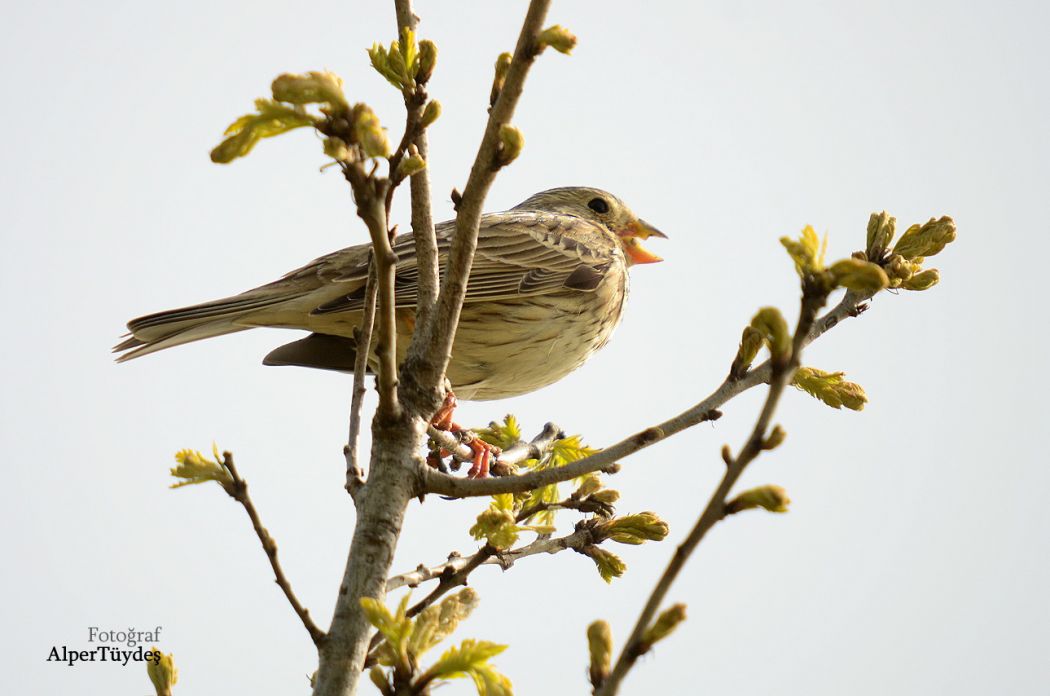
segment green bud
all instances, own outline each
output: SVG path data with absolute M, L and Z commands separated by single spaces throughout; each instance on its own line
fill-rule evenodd
M 611 628 L 607 621 L 599 620 L 589 625 L 587 632 L 587 636 L 590 660 L 589 673 L 591 684 L 596 688 L 600 686 L 608 676 L 611 663 L 613 644 Z
M 609 584 L 614 577 L 621 577 L 626 570 L 626 564 L 615 554 L 605 550 L 597 546 L 593 546 L 585 547 L 582 552 L 593 560 L 602 578 Z
M 563 54 L 570 54 L 577 42 L 577 37 L 567 30 L 559 25 L 553 25 L 541 31 L 537 38 L 538 48 L 542 52 L 548 45 Z
M 890 287 L 899 287 L 903 282 L 908 280 L 917 272 L 921 269 L 921 261 L 908 260 L 898 253 L 892 253 L 886 263 L 885 267 L 890 283 Z
M 388 157 L 390 153 L 390 145 L 385 131 L 376 115 L 368 105 L 363 103 L 358 103 L 353 108 L 352 115 L 353 133 L 358 145 L 362 148 L 366 157 Z
M 839 261 L 832 265 L 830 270 L 835 283 L 854 292 L 862 294 L 873 294 L 889 286 L 890 282 L 886 272 L 880 267 L 873 263 L 852 258 L 848 258 Z
M 862 410 L 867 400 L 866 394 L 860 385 L 844 380 L 844 372 L 829 373 L 812 367 L 799 367 L 794 376 L 793 384 L 828 405 L 837 409 L 843 406 L 849 409 L 858 411 Z
M 415 32 L 406 26 L 401 29 L 401 41 L 398 47 L 405 70 L 405 75 L 410 78 L 414 79 L 418 71 L 418 45 L 415 39 Z M 390 48 L 394 50 L 394 43 Z
M 409 72 L 409 66 L 405 61 L 405 57 L 399 41 L 392 41 L 387 52 L 387 64 L 388 68 L 397 78 L 397 83 L 402 90 L 412 85 L 412 78 Z
M 431 605 L 416 617 L 412 633 L 408 645 L 409 654 L 418 657 L 442 641 L 454 632 L 460 622 L 466 619 L 480 602 L 475 590 L 467 588 L 447 598 L 438 605 Z
M 583 480 L 577 489 L 573 494 L 574 498 L 581 499 L 590 496 L 598 491 L 603 487 L 599 477 L 594 474 L 588 474 Z
M 503 88 L 508 71 L 512 62 L 512 54 L 505 52 L 499 55 L 495 64 L 495 69 L 494 78 L 490 93 L 490 107 L 495 104 Z
M 762 443 L 762 450 L 772 450 L 779 446 L 786 438 L 786 433 L 780 425 L 776 425 Z
M 469 533 L 476 539 L 486 538 L 489 544 L 499 549 L 511 548 L 518 538 L 518 528 L 513 514 L 509 511 L 490 507 L 477 516 L 476 523 L 470 528 Z
M 373 666 L 369 672 L 369 677 L 371 681 L 384 696 L 391 696 L 394 692 L 385 672 L 380 666 Z
M 725 505 L 725 514 L 728 515 L 750 509 L 761 508 L 771 512 L 784 513 L 788 511 L 788 507 L 791 502 L 786 492 L 782 487 L 774 485 L 764 485 L 743 492 Z
M 679 602 L 661 613 L 654 622 L 642 635 L 639 651 L 643 654 L 649 650 L 655 644 L 670 635 L 686 618 L 686 605 Z
M 884 252 L 889 246 L 895 233 L 896 219 L 884 211 L 880 213 L 872 213 L 867 227 L 867 258 L 873 261 L 879 260 Z
M 641 544 L 647 541 L 659 541 L 664 539 L 669 532 L 668 524 L 652 512 L 645 512 L 613 519 L 596 526 L 595 532 L 599 539 L 610 539 L 619 543 L 635 545 Z
M 620 499 L 620 494 L 617 490 L 611 489 L 603 489 L 593 493 L 590 497 L 590 499 L 609 506 L 614 504 Z
M 424 40 L 419 42 L 418 51 L 418 68 L 416 74 L 416 81 L 420 84 L 424 84 L 428 82 L 432 75 L 436 65 L 437 55 L 437 49 L 435 44 L 429 40 Z
M 367 51 L 373 68 L 391 84 L 399 90 L 403 90 L 403 76 L 391 65 L 391 57 L 386 48 L 379 44 L 374 43 L 371 49 Z
M 304 75 L 287 73 L 279 76 L 272 82 L 272 93 L 275 100 L 295 104 L 326 103 L 338 108 L 344 109 L 348 107 L 343 91 L 343 82 L 341 78 L 332 72 L 324 71 L 313 71 Z
M 756 330 L 769 345 L 774 360 L 786 362 L 790 358 L 791 350 L 791 338 L 785 321 L 779 310 L 773 307 L 764 307 L 758 311 L 752 320 L 750 326 Z
M 404 179 L 424 170 L 426 167 L 426 162 L 420 155 L 414 154 L 402 159 L 398 166 L 398 175 Z
M 939 281 L 939 273 L 937 269 L 928 269 L 917 274 L 902 283 L 902 287 L 907 290 L 918 291 L 924 291 L 936 285 Z
M 798 240 L 783 236 L 780 240 L 794 262 L 797 273 L 801 276 L 813 274 L 823 269 L 824 251 L 826 244 L 826 236 L 822 245 L 812 226 L 807 225 L 803 230 Z
M 501 124 L 499 131 L 499 141 L 498 162 L 500 166 L 505 166 L 511 163 L 519 156 L 524 144 L 524 139 L 523 135 L 519 129 L 508 124 Z
M 323 140 L 324 154 L 337 161 L 347 161 L 351 158 L 351 154 L 348 144 L 341 139 L 336 137 L 328 137 Z
M 174 455 L 178 465 L 170 470 L 170 475 L 179 480 L 169 487 L 174 488 L 214 481 L 220 484 L 228 492 L 232 490 L 233 482 L 232 474 L 221 464 L 224 458 L 219 452 L 217 446 L 213 444 L 213 459 L 208 459 L 198 451 L 190 450 L 181 450 Z
M 929 257 L 937 254 L 956 238 L 956 227 L 952 217 L 944 216 L 939 219 L 932 218 L 926 223 L 922 225 L 912 225 L 902 236 L 895 246 L 893 251 L 910 260 L 919 257 Z
M 151 651 L 156 655 L 160 655 L 159 660 L 151 659 L 146 661 L 147 673 L 155 689 L 157 696 L 172 696 L 172 686 L 178 682 L 178 671 L 174 664 L 172 654 L 163 654 L 157 646 L 152 646 Z
M 730 375 L 736 379 L 742 378 L 753 362 L 763 344 L 763 334 L 752 326 L 746 326 L 743 331 L 737 354 L 731 366 Z
M 422 115 L 420 123 L 421 127 L 426 128 L 433 124 L 440 116 L 442 112 L 441 104 L 436 100 L 432 100 L 427 103 Z

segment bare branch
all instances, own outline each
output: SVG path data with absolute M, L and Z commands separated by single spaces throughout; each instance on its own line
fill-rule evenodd
M 366 284 L 362 322 L 355 337 L 357 349 L 355 357 L 353 385 L 347 444 L 344 449 L 346 460 L 346 489 L 355 500 L 357 493 L 365 483 L 363 467 L 359 463 L 357 447 L 361 423 L 361 411 L 366 390 L 364 384 L 375 316 L 377 292 L 376 271 L 374 262 L 370 258 L 368 278 Z
M 297 598 L 278 560 L 276 543 L 262 524 L 256 509 L 248 493 L 247 484 L 239 475 L 235 466 L 232 452 L 223 452 L 222 465 L 229 473 L 233 481 L 232 485 L 223 487 L 232 498 L 242 505 L 249 517 L 270 563 L 275 576 L 275 580 L 306 629 L 315 645 L 320 645 L 327 635 L 313 622 L 308 611 Z
M 562 467 L 536 471 L 517 476 L 481 479 L 459 478 L 430 469 L 425 472 L 425 485 L 428 492 L 457 497 L 487 496 L 502 493 L 518 493 L 567 480 L 605 469 L 619 460 L 681 431 L 721 415 L 718 411 L 726 402 L 752 387 L 769 382 L 772 372 L 771 365 L 768 360 L 739 379 L 727 379 L 709 396 L 683 412 L 664 422 L 637 433 L 595 454 Z M 802 343 L 803 347 L 848 317 L 859 314 L 869 296 L 847 293 L 839 304 L 814 323 Z
M 418 341 L 414 339 L 405 361 L 405 393 L 401 394 L 414 412 L 431 415 L 441 402 L 441 384 L 449 359 L 476 247 L 484 200 L 500 167 L 498 158 L 500 127 L 510 122 L 522 91 L 526 76 L 538 52 L 538 37 L 551 0 L 531 0 L 502 91 L 490 112 L 484 135 L 457 210 L 456 231 L 449 254 L 448 265 L 435 311 L 424 325 L 417 324 Z
M 812 340 L 811 335 L 817 313 L 826 300 L 826 294 L 804 289 L 800 313 L 790 356 L 786 361 L 772 360 L 769 393 L 750 436 L 737 457 L 728 461 L 725 474 L 690 533 L 678 548 L 650 595 L 610 674 L 595 691 L 595 696 L 612 696 L 617 693 L 624 677 L 638 658 L 652 646 L 644 645 L 643 635 L 652 623 L 674 581 L 708 531 L 728 514 L 726 500 L 733 486 L 746 468 L 763 450 L 763 442 L 770 427 L 773 414 L 781 396 L 800 364 L 802 348 Z

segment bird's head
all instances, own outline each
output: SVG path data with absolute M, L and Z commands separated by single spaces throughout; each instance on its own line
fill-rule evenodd
M 636 216 L 624 202 L 608 192 L 588 187 L 566 187 L 552 189 L 535 194 L 514 208 L 565 213 L 589 220 L 610 231 L 621 245 L 629 264 L 641 264 L 658 262 L 663 260 L 643 247 L 639 241 L 652 237 L 666 238 L 665 234 Z

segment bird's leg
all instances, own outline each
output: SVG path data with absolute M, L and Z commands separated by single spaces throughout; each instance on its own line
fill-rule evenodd
M 490 464 L 501 452 L 500 448 L 490 444 L 472 434 L 469 438 L 465 438 L 464 442 L 473 452 L 472 465 L 468 473 L 468 478 L 486 478 L 489 474 Z M 452 391 L 448 390 L 442 405 L 437 411 L 431 421 L 433 427 L 456 434 L 464 433 L 466 429 L 451 420 L 457 403 L 456 397 Z

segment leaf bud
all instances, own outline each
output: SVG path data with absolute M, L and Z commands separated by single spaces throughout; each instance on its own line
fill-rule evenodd
M 419 42 L 418 51 L 418 66 L 416 76 L 416 81 L 420 84 L 424 84 L 428 82 L 432 75 L 436 65 L 437 55 L 437 49 L 435 44 L 429 40 L 424 40 Z
M 861 294 L 873 294 L 889 286 L 890 282 L 886 272 L 879 266 L 873 263 L 852 258 L 837 261 L 830 269 L 835 283 L 852 291 Z
M 577 37 L 567 30 L 559 25 L 553 25 L 541 31 L 537 38 L 538 48 L 542 52 L 548 45 L 563 54 L 570 54 L 577 42 Z
M 159 647 L 153 646 L 149 652 L 151 659 L 147 659 L 146 664 L 147 673 L 155 689 L 157 696 L 172 696 L 172 686 L 178 682 L 178 671 L 174 664 L 172 654 L 163 654 Z
M 910 260 L 920 257 L 929 257 L 937 254 L 956 238 L 956 227 L 952 217 L 944 216 L 939 219 L 932 218 L 923 225 L 911 225 L 894 247 L 894 251 Z
M 340 77 L 330 71 L 313 71 L 304 75 L 286 73 L 278 76 L 273 82 L 271 88 L 274 99 L 278 101 L 296 104 L 325 103 L 330 104 L 334 107 L 347 108 L 348 104 L 343 93 L 343 82 Z
M 421 117 L 420 125 L 422 128 L 426 128 L 433 124 L 440 116 L 442 112 L 442 108 L 440 102 L 436 100 L 430 100 L 427 104 Z
M 499 55 L 495 64 L 494 78 L 490 92 L 490 106 L 494 106 L 502 90 L 512 61 L 512 54 L 505 52 Z
M 366 157 L 387 157 L 390 153 L 390 146 L 386 133 L 374 111 L 367 104 L 359 103 L 353 107 L 352 118 L 353 133 L 357 143 L 362 149 Z
M 874 261 L 878 261 L 891 242 L 895 232 L 896 218 L 889 215 L 885 210 L 880 213 L 872 213 L 867 227 L 867 259 Z
M 781 513 L 787 513 L 790 500 L 785 489 L 779 486 L 770 484 L 761 486 L 744 491 L 726 504 L 725 509 L 725 515 L 734 514 L 744 510 L 761 508 L 770 512 Z
M 790 358 L 791 350 L 791 338 L 785 321 L 779 310 L 773 307 L 764 307 L 758 311 L 752 320 L 750 325 L 759 332 L 763 338 L 769 345 L 774 361 L 786 362 Z
M 910 278 L 902 283 L 902 287 L 907 290 L 918 291 L 924 291 L 936 285 L 939 281 L 939 273 L 937 269 L 928 269 L 914 275 Z
M 591 683 L 596 688 L 600 686 L 608 676 L 611 663 L 613 644 L 611 628 L 608 622 L 604 620 L 598 620 L 589 625 L 587 631 L 587 636 L 590 660 L 589 674 Z
M 505 166 L 511 163 L 519 156 L 524 144 L 524 139 L 523 135 L 519 129 L 509 124 L 502 124 L 499 129 L 499 139 L 498 162 L 500 166 Z
M 662 640 L 672 633 L 686 618 L 686 604 L 678 603 L 663 611 L 649 628 L 642 635 L 639 651 L 644 654 L 656 643 Z
M 762 441 L 762 450 L 772 450 L 779 446 L 786 438 L 786 433 L 782 427 L 779 424 L 774 426 L 774 427 L 767 437 Z

